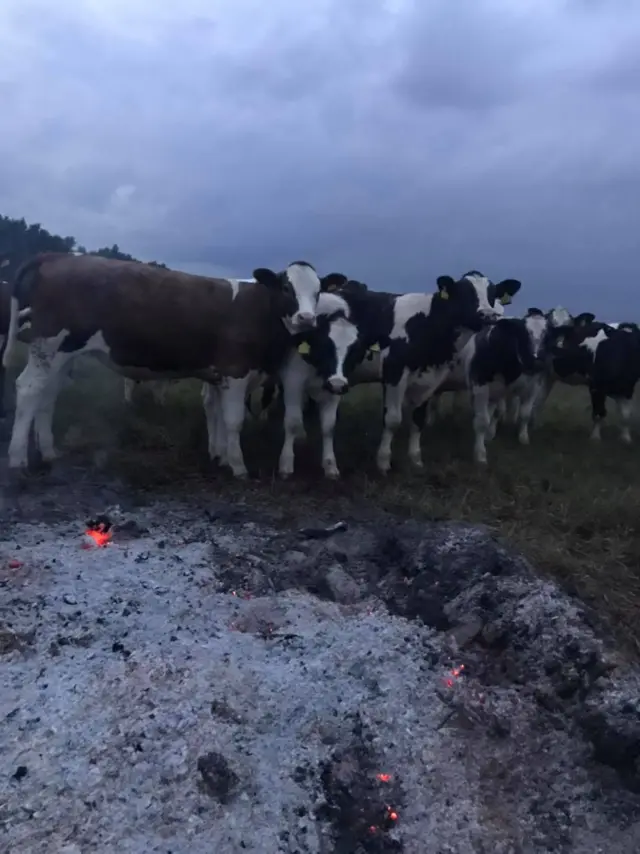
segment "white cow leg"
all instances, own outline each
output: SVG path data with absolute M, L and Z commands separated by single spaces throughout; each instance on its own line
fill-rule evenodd
M 62 384 L 63 379 L 69 366 L 68 361 L 66 365 L 62 362 L 57 370 L 53 369 L 46 387 L 41 397 L 40 406 L 34 417 L 35 444 L 44 462 L 52 462 L 59 456 L 54 444 L 53 429 L 53 421 L 56 403 Z
M 496 403 L 489 402 L 487 405 L 488 427 L 486 434 L 486 439 L 491 442 L 495 437 L 497 428 L 498 414 L 498 408 Z
M 518 439 L 521 445 L 530 445 L 529 429 L 531 422 L 536 400 L 535 393 L 519 402 L 518 421 Z
M 538 424 L 541 413 L 546 401 L 548 398 L 554 384 L 553 380 L 547 376 L 543 376 L 538 386 L 535 399 L 530 424 L 535 427 Z
M 124 378 L 123 384 L 124 388 L 123 391 L 124 395 L 124 399 L 127 404 L 131 404 L 133 399 L 133 392 L 135 384 L 135 381 L 129 378 Z
M 473 422 L 475 439 L 474 450 L 474 457 L 476 462 L 482 464 L 487 464 L 486 442 L 490 429 L 489 394 L 488 386 L 477 386 L 472 388 L 473 412 Z
M 326 477 L 333 479 L 339 478 L 340 474 L 335 457 L 334 446 L 334 434 L 337 417 L 337 413 L 340 402 L 340 398 L 337 395 L 324 393 L 319 401 L 321 429 L 322 431 L 322 459 L 323 469 Z
M 423 430 L 428 412 L 429 405 L 435 402 L 437 399 L 433 397 L 421 404 L 412 411 L 410 417 L 410 429 L 408 447 L 408 456 L 410 461 L 413 466 L 419 469 L 423 469 L 423 464 L 421 442 Z
M 439 405 L 441 400 L 440 396 L 433 396 L 426 404 L 426 424 L 430 427 L 434 426 L 439 417 L 440 413 L 439 411 L 440 407 Z
M 39 341 L 31 343 L 27 365 L 16 380 L 16 407 L 11 439 L 8 451 L 8 463 L 10 469 L 28 469 L 28 445 L 31 426 L 40 407 L 52 373 L 52 365 L 55 351 L 48 341 Z M 58 341 L 54 341 L 57 350 Z
M 6 369 L 2 366 L 1 362 L 3 354 L 3 336 L 0 336 L 0 418 L 4 418 L 6 413 L 5 408 L 5 397 L 6 375 Z
M 226 434 L 227 463 L 231 469 L 234 476 L 240 478 L 246 477 L 248 473 L 244 461 L 240 437 L 245 415 L 245 403 L 248 385 L 251 378 L 250 372 L 244 378 L 226 378 L 226 387 L 220 392 L 222 416 Z
M 632 439 L 630 429 L 630 425 L 633 408 L 633 404 L 632 399 L 620 398 L 616 398 L 616 404 L 617 404 L 621 421 L 621 432 L 620 434 L 622 442 L 626 444 L 632 444 Z
M 278 470 L 281 477 L 286 479 L 294 473 L 295 457 L 295 440 L 305 436 L 303 405 L 307 383 L 310 378 L 310 368 L 297 354 L 293 354 L 287 361 L 280 373 L 281 378 L 284 409 L 284 441 L 279 460 Z
M 384 402 L 383 431 L 377 454 L 377 466 L 381 474 L 387 474 L 391 466 L 391 454 L 393 438 L 402 421 L 403 405 L 408 382 L 408 370 L 405 369 L 401 378 L 397 385 L 384 384 L 383 388 Z
M 600 441 L 601 437 L 601 426 L 602 422 L 606 417 L 606 398 L 603 392 L 591 389 L 590 390 L 592 409 L 593 429 L 590 437 L 592 441 Z
M 294 473 L 295 457 L 295 440 L 305 436 L 302 403 L 302 395 L 292 395 L 285 385 L 284 441 L 279 461 L 279 475 L 286 479 Z
M 201 390 L 201 394 L 205 416 L 207 430 L 208 448 L 208 454 L 211 461 L 219 461 L 220 455 L 220 440 L 219 431 L 221 420 L 221 411 L 218 389 L 208 383 L 203 383 Z

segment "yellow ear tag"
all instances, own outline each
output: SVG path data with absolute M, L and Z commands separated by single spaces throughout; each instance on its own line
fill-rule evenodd
M 333 292 L 337 290 L 337 285 L 335 284 L 331 284 L 326 287 L 326 292 Z
M 301 342 L 298 347 L 297 350 L 300 355 L 308 355 L 310 351 L 310 345 L 306 342 Z
M 441 299 L 449 299 L 449 294 L 445 289 L 441 289 L 443 290 L 440 290 L 440 295 Z
M 504 305 L 508 305 L 512 303 L 512 299 L 510 295 L 506 294 L 500 298 L 500 302 L 504 307 Z
M 375 343 L 369 348 L 370 352 L 378 352 L 380 351 L 380 347 L 378 343 Z

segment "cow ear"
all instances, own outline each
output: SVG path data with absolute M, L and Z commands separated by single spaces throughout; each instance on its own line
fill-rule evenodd
M 527 317 L 536 316 L 544 316 L 544 315 L 543 311 L 538 308 L 534 307 L 530 307 L 527 311 Z
M 259 283 L 270 288 L 279 288 L 281 284 L 279 276 L 270 269 L 268 268 L 258 268 L 253 271 L 253 278 Z
M 583 312 L 574 318 L 574 326 L 579 327 L 586 326 L 595 321 L 595 314 L 588 312 Z
M 321 279 L 321 292 L 333 292 L 344 286 L 348 280 L 345 275 L 337 273 L 331 273 Z
M 450 276 L 440 276 L 437 280 L 437 285 L 439 290 L 439 294 L 442 299 L 449 299 L 450 296 L 455 286 L 455 280 Z
M 495 285 L 495 291 L 496 297 L 502 305 L 509 305 L 512 301 L 512 297 L 521 289 L 521 283 L 519 280 L 511 279 L 506 279 Z

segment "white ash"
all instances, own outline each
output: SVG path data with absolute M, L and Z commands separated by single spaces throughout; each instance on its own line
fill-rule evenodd
M 598 774 L 587 742 L 571 726 L 543 727 L 531 686 L 514 683 L 479 685 L 470 668 L 449 687 L 445 681 L 459 662 L 447 652 L 447 634 L 388 613 L 380 599 L 358 598 L 351 583 L 344 603 L 331 602 L 296 589 L 253 595 L 251 589 L 225 590 L 220 580 L 221 562 L 243 564 L 248 579 L 262 567 L 272 580 L 292 563 L 302 575 L 313 554 L 303 542 L 293 550 L 264 526 L 204 522 L 186 505 L 163 503 L 147 508 L 141 520 L 148 535 L 88 550 L 80 548 L 84 522 L 14 525 L 10 538 L 0 543 L 0 627 L 28 638 L 0 658 L 0 849 L 31 854 L 109 852 L 121 854 L 237 854 L 243 852 L 316 854 L 403 851 L 407 854 L 506 854 L 546 852 L 634 852 L 640 849 L 640 834 L 632 822 L 621 820 L 617 804 L 628 804 L 628 794 Z M 362 723 L 372 773 L 388 774 L 389 807 L 399 816 L 390 829 L 380 828 L 348 852 L 335 824 L 323 816 L 322 766 L 338 751 L 350 751 L 354 743 L 354 721 Z M 212 752 L 223 756 L 236 779 L 223 803 L 210 795 L 198 769 L 198 759 Z M 328 566 L 334 586 L 339 573 L 333 561 Z M 540 585 L 538 606 L 550 591 Z M 9 569 L 8 560 L 18 558 L 23 565 Z

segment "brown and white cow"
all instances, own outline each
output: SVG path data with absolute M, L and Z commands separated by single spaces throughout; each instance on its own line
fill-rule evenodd
M 321 282 L 312 264 L 295 261 L 279 274 L 263 267 L 254 271 L 254 283 L 197 276 L 136 262 L 107 259 L 98 256 L 50 253 L 37 256 L 20 267 L 13 286 L 9 340 L 3 361 L 6 366 L 18 331 L 19 313 L 29 311 L 30 337 L 28 364 L 16 382 L 17 403 L 9 452 L 9 468 L 26 468 L 29 430 L 34 423 L 37 445 L 44 460 L 56 458 L 51 427 L 60 378 L 75 357 L 90 352 L 114 370 L 131 379 L 176 379 L 194 377 L 220 385 L 220 404 L 227 437 L 227 462 L 236 476 L 247 475 L 240 443 L 240 431 L 244 420 L 246 388 L 253 377 L 261 372 L 272 373 L 287 351 L 291 336 L 314 326 Z M 346 278 L 332 273 L 322 281 L 342 284 Z
M 11 287 L 9 283 L 5 281 L 0 281 L 0 360 L 2 359 L 7 345 L 10 319 L 11 291 Z M 5 412 L 4 402 L 5 388 L 6 368 L 0 363 L 0 418 L 4 418 Z

